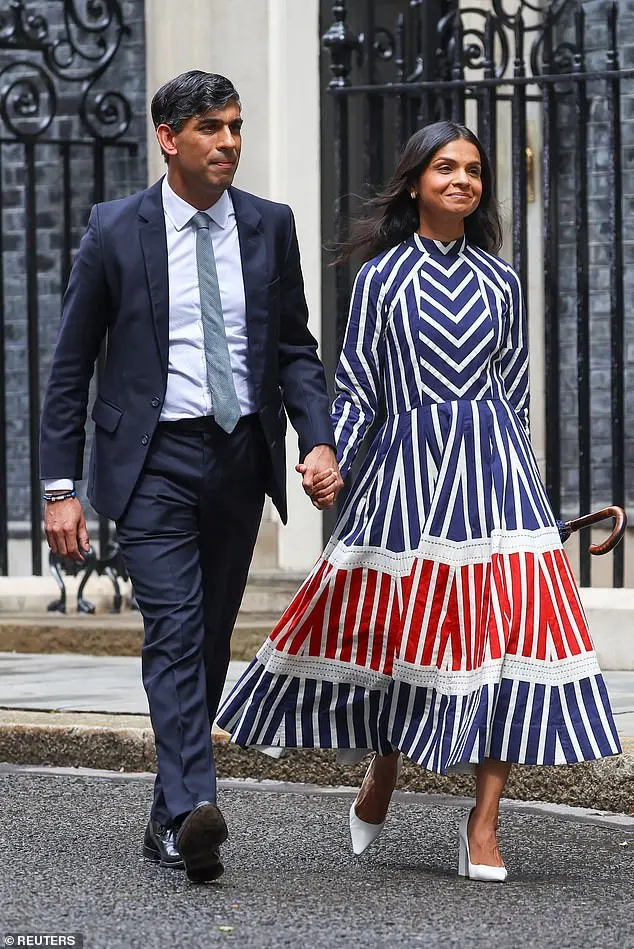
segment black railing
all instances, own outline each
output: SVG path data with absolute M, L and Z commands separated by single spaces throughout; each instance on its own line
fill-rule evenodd
M 545 369 L 545 481 L 554 510 L 571 518 L 611 504 L 627 507 L 625 449 L 625 352 L 623 196 L 623 132 L 622 95 L 634 91 L 634 69 L 621 69 L 617 35 L 618 4 L 607 3 L 590 24 L 579 0 L 556 0 L 540 13 L 532 3 L 492 0 L 491 9 L 461 8 L 443 1 L 394 3 L 394 24 L 375 23 L 378 4 L 340 1 L 331 5 L 331 22 L 322 40 L 330 55 L 330 90 L 334 129 L 334 216 L 332 238 L 341 244 L 357 211 L 354 195 L 367 197 L 380 186 L 406 140 L 421 125 L 444 118 L 465 122 L 477 131 L 500 173 L 500 157 L 508 157 L 505 170 L 511 180 L 512 246 L 508 253 L 526 288 L 531 271 L 528 218 L 531 177 L 541 170 L 540 226 L 529 233 L 542 242 Z M 338 348 L 343 341 L 351 283 L 351 266 L 337 266 L 333 294 Z M 580 579 L 583 586 L 591 583 L 589 536 L 581 536 Z M 624 583 L 624 545 L 613 553 L 613 585 Z M 528 294 L 529 317 L 535 305 Z
M 54 339 L 51 327 L 57 326 L 73 257 L 93 203 L 123 192 L 138 151 L 137 143 L 126 139 L 132 116 L 131 104 L 120 91 L 102 91 L 99 83 L 128 33 L 119 0 L 105 0 L 88 4 L 70 0 L 39 4 L 12 0 L 8 9 L 0 9 L 0 348 L 0 574 L 8 574 L 10 525 L 16 519 L 28 522 L 32 573 L 42 574 L 42 510 L 38 450 L 41 394 Z M 8 333 L 20 335 L 21 374 L 26 406 L 18 401 L 11 412 L 7 387 Z M 110 544 L 110 524 L 102 519 L 99 524 L 100 560 L 108 559 Z M 26 415 L 25 435 L 13 438 L 9 425 L 23 421 Z M 75 118 L 68 116 L 71 102 Z

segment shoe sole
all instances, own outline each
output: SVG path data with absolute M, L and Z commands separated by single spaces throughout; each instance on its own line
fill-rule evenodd
M 210 882 L 219 878 L 224 873 L 224 868 L 218 856 L 209 852 L 218 847 L 228 839 L 228 831 L 224 818 L 216 805 L 210 804 L 193 811 L 183 822 L 177 837 L 176 844 L 182 857 L 188 878 L 193 882 Z
M 171 863 L 162 861 L 159 852 L 144 844 L 142 850 L 143 857 L 152 862 L 156 863 L 160 863 L 160 865 L 169 869 L 182 870 L 186 869 L 183 861 Z

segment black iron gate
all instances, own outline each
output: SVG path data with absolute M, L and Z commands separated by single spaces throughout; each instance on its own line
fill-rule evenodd
M 8 573 L 8 543 L 11 525 L 30 538 L 32 573 L 42 573 L 41 489 L 37 451 L 41 392 L 45 383 L 59 320 L 61 299 L 69 276 L 73 254 L 85 226 L 92 203 L 126 193 L 132 184 L 144 184 L 145 170 L 137 166 L 138 143 L 127 138 L 132 118 L 131 101 L 119 90 L 104 91 L 100 81 L 129 33 L 119 0 L 59 0 L 37 4 L 11 0 L 0 12 L 0 361 L 0 574 Z M 99 522 L 100 553 L 102 557 L 109 540 L 109 523 Z
M 535 256 L 544 261 L 541 282 L 544 323 L 546 484 L 554 510 L 573 517 L 612 503 L 631 507 L 634 500 L 634 441 L 625 424 L 626 404 L 634 413 L 634 381 L 628 372 L 625 343 L 634 339 L 634 309 L 626 307 L 627 291 L 634 291 L 624 264 L 634 260 L 634 223 L 623 219 L 623 202 L 634 203 L 634 99 L 634 69 L 620 69 L 619 46 L 634 52 L 634 30 L 618 31 L 618 3 L 585 4 L 576 0 L 555 0 L 545 7 L 523 0 L 491 0 L 490 9 L 461 7 L 443 0 L 382 3 L 372 0 L 332 3 L 322 42 L 329 54 L 332 132 L 334 139 L 333 193 L 325 198 L 324 211 L 335 207 L 331 237 L 338 243 L 345 239 L 358 197 L 372 193 L 390 172 L 405 141 L 419 126 L 445 117 L 465 123 L 478 132 L 502 181 L 508 183 L 512 238 L 507 252 L 526 287 Z M 336 267 L 332 292 L 336 325 L 330 330 L 340 348 L 345 327 L 352 271 L 346 264 Z M 580 575 L 582 586 L 591 584 L 588 530 L 581 538 Z M 613 585 L 624 586 L 624 545 L 613 556 Z M 537 191 L 542 191 L 536 217 L 529 232 L 529 209 Z

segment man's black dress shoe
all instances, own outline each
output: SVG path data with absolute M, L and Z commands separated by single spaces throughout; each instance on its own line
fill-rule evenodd
M 224 868 L 219 856 L 219 846 L 228 839 L 228 831 L 225 821 L 218 807 L 211 802 L 203 801 L 198 804 L 188 815 L 181 824 L 176 840 L 176 846 L 183 860 L 188 878 L 193 882 L 201 883 L 215 880 L 222 875 Z
M 159 863 L 163 866 L 175 869 L 184 869 L 185 865 L 176 844 L 177 827 L 163 825 L 150 818 L 146 827 L 143 844 L 143 855 L 149 859 Z

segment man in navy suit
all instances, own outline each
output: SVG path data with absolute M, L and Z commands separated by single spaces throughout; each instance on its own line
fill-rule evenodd
M 103 339 L 107 340 L 105 367 L 92 412 L 95 430 L 87 493 L 96 511 L 116 522 L 118 538 L 144 620 L 143 675 L 156 741 L 158 767 L 153 804 L 143 843 L 144 855 L 169 867 L 184 867 L 192 881 L 215 880 L 223 871 L 218 847 L 227 837 L 226 824 L 216 802 L 216 779 L 210 732 L 222 692 L 230 654 L 230 637 L 241 601 L 267 492 L 286 522 L 285 449 L 286 412 L 297 432 L 304 488 L 317 508 L 331 507 L 340 488 L 325 378 L 307 322 L 307 312 L 292 210 L 231 187 L 241 151 L 241 107 L 236 88 L 222 76 L 192 70 L 164 85 L 153 98 L 152 114 L 168 175 L 141 194 L 94 206 L 72 271 L 43 411 L 41 434 L 41 473 L 45 483 L 45 528 L 51 549 L 79 560 L 89 546 L 85 519 L 73 485 L 82 475 L 89 384 Z M 316 488 L 312 480 L 331 472 Z

